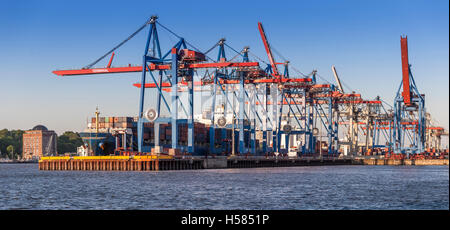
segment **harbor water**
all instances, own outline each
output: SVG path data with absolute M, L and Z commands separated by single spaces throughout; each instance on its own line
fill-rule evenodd
M 0 209 L 178 209 L 280 209 L 317 210 L 330 209 L 334 210 L 353 209 L 409 210 L 414 209 L 449 209 L 449 166 L 366 166 L 356 165 L 271 168 L 255 168 L 147 172 L 137 171 L 38 171 L 38 164 L 0 164 Z

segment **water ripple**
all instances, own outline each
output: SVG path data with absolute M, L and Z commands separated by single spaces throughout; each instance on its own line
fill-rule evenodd
M 0 164 L 0 209 L 257 209 L 338 209 L 449 209 L 449 177 L 448 166 L 331 166 L 309 167 L 268 168 L 205 170 L 150 172 L 39 171 L 36 164 Z

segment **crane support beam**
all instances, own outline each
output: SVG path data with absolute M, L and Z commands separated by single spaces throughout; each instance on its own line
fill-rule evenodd
M 279 80 L 271 79 L 256 79 L 252 80 L 244 80 L 245 85 L 246 84 L 253 83 L 279 83 L 280 81 Z M 281 82 L 286 83 L 291 82 L 311 82 L 311 79 L 307 78 L 300 78 L 296 79 L 282 79 Z M 239 84 L 241 80 L 219 80 L 220 84 Z M 194 82 L 194 86 L 200 86 L 212 84 L 213 83 L 198 81 Z M 156 88 L 156 84 L 152 83 L 145 83 L 145 88 Z M 163 83 L 162 83 L 161 87 L 163 88 L 167 87 L 171 87 L 171 84 L 167 82 Z M 139 88 L 140 88 L 142 84 L 138 83 L 136 83 L 132 85 Z M 180 82 L 179 84 L 183 85 L 187 85 L 187 82 Z
M 113 51 L 112 54 L 107 66 L 107 68 L 110 68 L 115 54 Z
M 337 83 L 340 91 L 343 93 L 344 93 L 344 91 L 341 83 L 337 73 L 334 65 L 332 65 L 332 70 Z
M 342 104 L 381 104 L 381 101 L 337 101 L 333 103 Z M 285 99 L 283 102 L 283 105 L 289 105 L 287 104 L 294 105 L 299 104 L 299 102 L 292 101 L 288 102 Z M 314 102 L 308 103 L 306 104 L 326 104 L 326 102 L 318 101 Z M 268 105 L 272 105 L 272 101 L 268 101 L 266 102 Z M 257 105 L 262 104 L 257 101 L 255 104 Z M 276 104 L 280 105 L 281 103 L 279 102 Z M 288 98 L 290 98 L 289 96 Z

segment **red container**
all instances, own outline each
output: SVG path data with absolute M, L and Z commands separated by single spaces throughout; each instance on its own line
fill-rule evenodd
M 180 52 L 180 56 L 183 60 L 188 61 L 199 61 L 197 62 L 205 61 L 205 55 L 202 53 L 187 49 L 182 49 Z

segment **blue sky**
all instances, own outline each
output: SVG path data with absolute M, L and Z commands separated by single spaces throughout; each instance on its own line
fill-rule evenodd
M 420 91 L 426 95 L 426 107 L 437 122 L 448 130 L 449 105 L 449 2 L 444 0 L 426 1 L 410 0 L 406 1 L 237 1 L 111 1 L 11 1 L 5 0 L 0 9 L 0 89 L 1 103 L 0 128 L 17 129 L 28 129 L 37 124 L 43 124 L 59 133 L 66 130 L 83 131 L 87 117 L 92 116 L 97 104 L 105 116 L 137 116 L 139 91 L 131 85 L 139 80 L 140 74 L 131 74 L 73 77 L 57 77 L 50 72 L 57 69 L 73 69 L 83 67 L 102 55 L 137 29 L 150 15 L 157 14 L 161 23 L 171 29 L 201 50 L 207 50 L 220 38 L 225 37 L 229 45 L 239 50 L 244 46 L 250 45 L 251 52 L 267 60 L 257 27 L 257 22 L 262 21 L 272 46 L 305 74 L 317 69 L 320 76 L 334 83 L 330 66 L 335 65 L 344 84 L 359 92 L 367 99 L 373 99 L 378 95 L 391 104 L 401 79 L 400 35 L 408 35 L 409 57 L 416 83 Z M 142 33 L 118 50 L 113 65 L 140 64 L 146 33 Z M 163 30 L 160 35 L 163 45 L 172 43 L 176 40 Z M 106 65 L 106 60 L 98 65 Z

